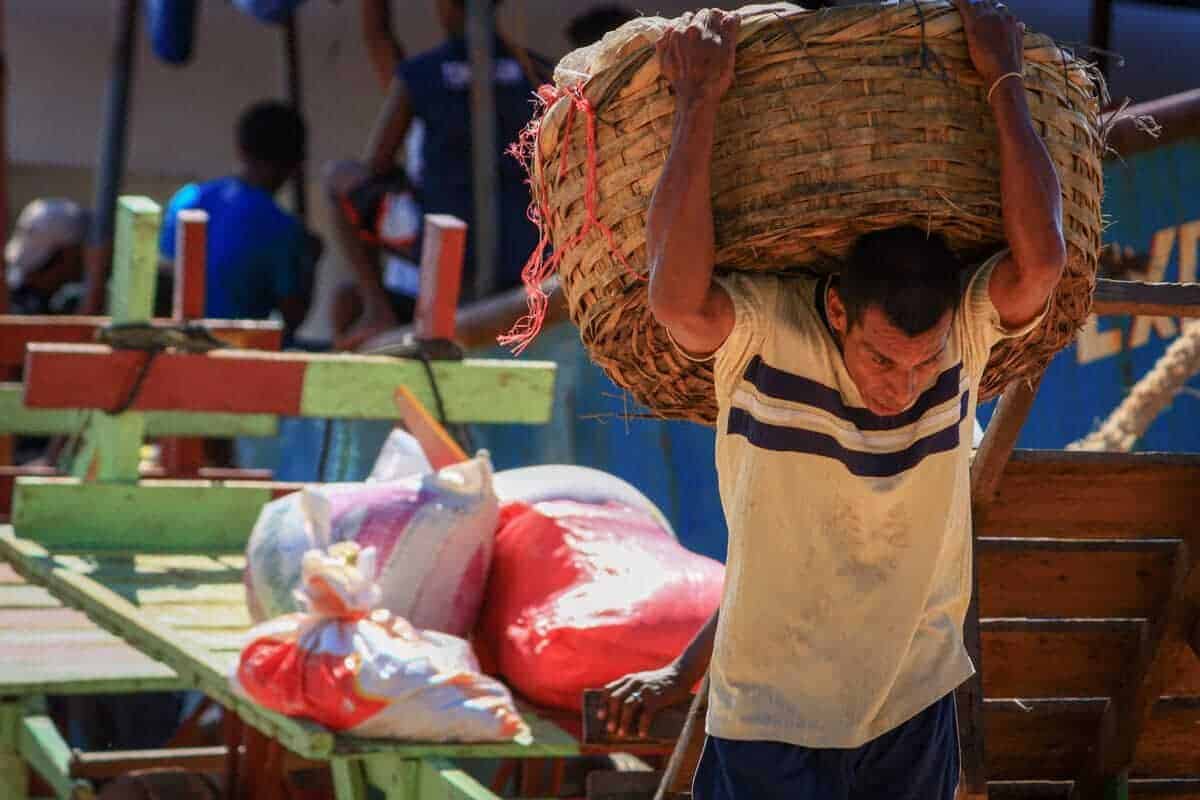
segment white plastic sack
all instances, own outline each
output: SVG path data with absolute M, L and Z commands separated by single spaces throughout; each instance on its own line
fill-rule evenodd
M 380 453 L 367 480 L 368 483 L 403 479 L 415 474 L 420 474 L 432 471 L 432 466 L 417 439 L 404 430 L 397 428 L 391 432 L 381 448 Z
M 304 553 L 314 549 L 327 550 L 332 544 L 349 541 L 377 550 L 381 596 L 379 607 L 405 618 L 418 627 L 465 637 L 474 628 L 490 567 L 498 510 L 489 455 L 482 451 L 475 458 L 438 471 L 387 482 L 314 486 L 268 503 L 261 512 L 247 546 L 246 589 L 251 616 L 256 622 L 293 612 L 300 608 L 293 594 L 300 586 Z
M 556 500 L 568 500 L 584 503 L 614 503 L 649 512 L 663 529 L 675 536 L 670 524 L 655 504 L 628 482 L 601 470 L 571 465 L 541 465 L 500 471 L 494 475 L 494 489 L 501 503 L 518 502 L 530 504 Z
M 267 708 L 360 736 L 436 742 L 530 741 L 529 730 L 516 710 L 510 691 L 498 681 L 482 674 L 467 641 L 452 636 L 418 629 L 404 619 L 377 608 L 381 593 L 373 578 L 378 566 L 375 549 L 342 542 L 327 553 L 312 549 L 302 559 L 303 584 L 298 593 L 305 611 L 272 620 L 253 629 L 232 676 L 233 687 Z

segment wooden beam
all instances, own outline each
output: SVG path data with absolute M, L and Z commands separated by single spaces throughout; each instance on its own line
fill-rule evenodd
M 1185 620 L 1189 607 L 1200 603 L 1200 570 L 1190 556 L 1187 544 L 1177 544 L 1173 572 L 1157 612 L 1149 622 L 1136 659 L 1129 663 L 1122 684 L 1105 709 L 1094 754 L 1076 782 L 1072 795 L 1073 800 L 1097 797 L 1115 782 L 1125 781 L 1134 762 L 1140 736 L 1156 704 L 1172 677 L 1186 649 Z
M 278 417 L 270 414 L 215 413 L 180 411 L 153 411 L 146 413 L 146 435 L 152 437 L 185 436 L 203 436 L 211 438 L 269 437 L 278 433 Z M 26 407 L 23 401 L 24 385 L 17 383 L 0 383 L 0 432 L 27 435 L 71 435 L 82 431 L 88 411 L 74 409 L 35 409 Z
M 294 353 L 258 353 L 239 351 L 215 351 L 206 355 L 167 353 L 155 357 L 132 408 L 140 411 L 169 410 L 272 414 L 329 418 L 398 419 L 393 393 L 400 386 L 407 386 L 426 407 L 434 402 L 425 367 L 419 361 L 376 356 Z M 467 359 L 462 361 L 436 361 L 430 365 L 445 402 L 448 423 L 541 423 L 550 419 L 555 369 L 554 363 Z M 115 350 L 101 345 L 34 345 L 27 350 L 25 404 L 37 408 L 111 408 L 123 401 L 145 357 L 141 352 Z
M 1003 474 L 1014 449 L 1021 430 L 1033 405 L 1042 378 L 1040 374 L 1031 381 L 1019 380 L 1008 386 L 1000 399 L 971 465 L 971 499 L 973 513 L 978 514 L 986 510 L 995 498 Z
M 206 481 L 146 481 L 136 484 L 92 483 L 70 478 L 18 478 L 14 495 L 12 524 L 18 535 L 49 547 L 75 552 L 86 551 L 132 553 L 241 553 L 264 503 L 302 487 L 298 484 L 258 483 L 217 483 Z
M 1200 534 L 1195 525 L 1200 516 L 1200 454 L 1090 453 L 1075 451 L 1017 451 L 1006 469 L 995 501 L 982 519 L 975 520 L 982 536 L 993 537 L 1051 537 L 1084 539 L 1181 538 L 1188 540 L 1194 552 L 1200 552 Z
M 417 440 L 431 465 L 436 470 L 468 460 L 468 455 L 418 400 L 408 388 L 401 386 L 396 391 L 396 404 L 405 428 Z
M 131 751 L 121 750 L 90 752 L 75 751 L 71 757 L 69 766 L 70 776 L 96 781 L 118 778 L 134 770 L 168 767 L 188 769 L 204 772 L 217 772 L 223 768 L 227 752 L 225 746 L 205 746 Z
M 1155 283 L 1098 279 L 1093 302 L 1093 313 L 1100 315 L 1111 315 L 1124 314 L 1145 316 L 1200 317 L 1200 283 Z
M 690 787 L 702 754 L 705 737 L 705 719 L 707 714 L 709 689 L 709 676 L 707 672 L 689 708 L 681 733 L 664 771 L 663 779 L 655 796 L 655 800 L 664 800 L 675 793 L 690 792 Z
M 111 318 L 95 316 L 46 316 L 0 315 L 0 367 L 21 367 L 24 362 L 26 346 L 32 343 L 85 344 L 95 343 L 96 331 L 111 324 Z M 196 319 L 191 323 L 205 328 L 215 337 L 239 349 L 278 351 L 282 342 L 282 328 L 279 323 L 268 321 L 239 321 Z M 150 321 L 155 327 L 167 327 L 177 324 L 173 319 L 156 318 Z
M 25 704 L 20 702 L 1 702 L 0 707 L 0 796 L 14 800 L 26 800 L 28 796 L 28 767 L 20 752 L 22 725 L 25 712 Z
M 71 750 L 59 733 L 52 720 L 47 717 L 39 715 L 25 718 L 22 722 L 19 749 L 22 756 L 40 778 L 53 789 L 58 797 L 76 797 L 77 781 L 70 776 Z
M 980 611 L 983 618 L 1150 618 L 1161 601 L 1162 587 L 1170 583 L 1177 540 L 1122 541 L 1096 540 L 1025 540 L 980 538 L 976 547 L 981 588 Z
M 460 293 L 467 236 L 467 225 L 462 221 L 452 216 L 440 214 L 426 214 L 424 221 L 424 234 L 422 243 L 421 280 L 414 321 L 416 334 L 419 339 L 454 339 L 456 315 Z

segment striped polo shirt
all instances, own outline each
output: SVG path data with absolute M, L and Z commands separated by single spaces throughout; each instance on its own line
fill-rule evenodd
M 897 727 L 957 687 L 974 672 L 961 635 L 971 589 L 969 466 L 978 386 L 993 343 L 1028 331 L 1004 331 L 987 289 L 996 256 L 973 273 L 934 382 L 907 412 L 885 418 L 869 412 L 847 370 L 823 311 L 829 279 L 738 274 L 718 279 L 734 300 L 735 328 L 713 359 L 719 411 L 716 453 L 720 492 L 729 530 L 727 573 L 712 665 L 707 732 L 726 739 L 781 741 L 809 747 L 856 747 Z

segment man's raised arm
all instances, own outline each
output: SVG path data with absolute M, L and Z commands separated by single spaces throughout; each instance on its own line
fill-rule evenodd
M 667 161 L 654 192 L 647 216 L 647 255 L 650 268 L 649 306 L 658 322 L 668 328 L 677 344 L 693 354 L 709 354 L 719 348 L 734 327 L 733 304 L 727 293 L 712 281 L 715 248 L 711 198 L 711 160 L 719 101 L 732 82 L 739 18 L 718 10 L 704 10 L 693 15 L 685 15 L 682 26 L 668 30 L 657 45 L 663 73 L 674 89 L 676 108 L 672 141 Z
M 1066 257 L 1061 218 L 1061 189 L 1058 175 L 1045 145 L 1035 129 L 1028 108 L 1022 80 L 1024 25 L 1016 20 L 1004 5 L 991 0 L 954 0 L 963 18 L 972 62 L 985 81 L 998 130 L 1001 162 L 1001 197 L 1004 227 L 1011 255 L 995 268 L 990 285 L 990 296 L 1005 327 L 1018 328 L 1037 318 L 1060 280 Z

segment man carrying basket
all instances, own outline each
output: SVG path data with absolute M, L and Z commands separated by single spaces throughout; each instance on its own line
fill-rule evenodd
M 969 463 L 978 387 L 994 343 L 1027 333 L 1042 320 L 1066 262 L 1059 178 L 1030 117 L 1022 81 L 1024 25 L 995 0 L 955 0 L 964 22 L 971 60 L 984 80 L 999 136 L 1002 212 L 1008 248 L 968 271 L 940 237 L 911 226 L 869 233 L 857 240 L 838 276 L 715 275 L 710 170 L 718 105 L 733 81 L 738 17 L 718 10 L 702 10 L 662 36 L 657 54 L 677 100 L 671 149 L 650 205 L 647 224 L 651 311 L 687 357 L 712 362 L 719 409 L 716 461 L 730 539 L 722 609 L 676 662 L 661 670 L 633 675 L 611 684 L 606 714 L 611 729 L 644 734 L 655 710 L 681 702 L 709 667 L 708 736 L 693 788 L 695 800 L 876 800 L 951 800 L 960 776 L 954 689 L 974 673 L 962 637 L 971 590 Z

